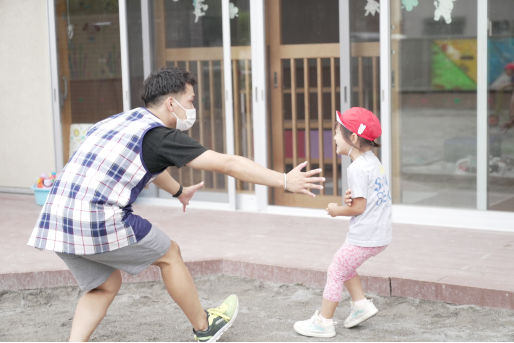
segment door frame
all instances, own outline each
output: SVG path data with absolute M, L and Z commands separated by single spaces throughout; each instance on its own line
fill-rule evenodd
M 223 48 L 223 61 L 224 93 L 225 127 L 225 133 L 226 141 L 225 146 L 227 154 L 234 154 L 235 149 L 234 120 L 233 97 L 232 74 L 231 42 L 230 27 L 229 0 L 222 0 L 222 26 Z M 228 203 L 230 209 L 237 209 L 236 196 L 236 182 L 235 177 L 227 176 Z
M 71 77 L 68 58 L 67 59 L 68 50 L 67 46 L 68 34 L 68 29 L 63 14 L 66 9 L 63 1 L 60 5 L 56 5 L 55 0 L 48 0 L 49 12 L 49 21 L 51 16 L 54 22 L 49 22 L 49 26 L 51 45 L 51 64 L 54 68 L 52 75 L 53 98 L 52 102 L 56 102 L 54 109 L 54 124 L 56 120 L 59 122 L 53 125 L 60 134 L 58 142 L 56 142 L 56 154 L 60 153 L 56 158 L 57 167 L 61 169 L 69 158 L 69 154 L 70 130 L 72 122 L 71 95 Z M 64 42 L 59 45 L 59 41 Z
M 56 166 L 56 170 L 61 170 L 64 166 L 62 134 L 61 115 L 60 102 L 59 71 L 57 52 L 58 52 L 57 43 L 57 34 L 55 10 L 55 4 L 54 0 L 47 0 L 48 18 L 49 43 L 50 63 L 51 89 L 52 99 L 51 99 L 54 136 L 54 155 Z
M 399 166 L 399 153 L 400 149 L 398 148 L 393 161 L 393 156 L 392 152 L 393 146 L 393 133 L 391 109 L 392 100 L 391 93 L 392 84 L 391 63 L 391 22 L 390 17 L 391 9 L 389 0 L 380 0 L 379 36 L 380 46 L 380 104 L 382 132 L 384 133 L 381 137 L 382 148 L 381 151 L 382 163 L 385 167 L 390 186 L 390 192 L 394 192 L 393 168 L 392 164 L 395 163 Z M 397 148 L 400 145 L 396 144 Z
M 476 149 L 477 153 L 476 165 L 477 164 L 476 206 L 478 210 L 488 210 L 488 153 L 489 149 L 488 128 L 488 67 L 489 63 L 488 56 L 488 27 L 489 21 L 488 0 L 477 0 L 477 145 Z
M 123 111 L 127 111 L 131 109 L 131 100 L 130 77 L 129 57 L 128 46 L 127 18 L 127 9 L 126 0 L 118 0 L 119 25 L 120 37 L 120 51 L 121 69 L 122 87 L 122 91 Z
M 249 0 L 250 6 L 250 28 L 251 50 L 251 60 L 253 93 L 252 100 L 254 161 L 265 167 L 268 167 L 268 144 L 269 140 L 268 127 L 267 87 L 266 84 L 267 79 L 266 50 L 265 9 L 264 0 Z M 260 211 L 265 210 L 269 203 L 268 192 L 268 187 L 261 185 L 255 185 L 255 203 L 254 208 Z
M 351 107 L 351 96 L 352 92 L 351 77 L 351 50 L 350 27 L 350 0 L 339 0 L 339 9 L 340 55 L 340 101 L 341 107 L 340 109 L 341 113 Z M 344 158 L 341 161 L 341 180 L 343 193 L 348 187 L 347 176 L 345 172 L 351 163 L 350 159 Z

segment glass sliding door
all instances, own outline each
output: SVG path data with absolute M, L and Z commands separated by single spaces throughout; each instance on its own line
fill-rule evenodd
M 272 203 L 276 205 L 325 208 L 327 203 L 340 201 L 342 192 L 341 181 L 341 162 L 335 151 L 333 139 L 334 133 L 335 111 L 340 108 L 339 0 L 312 1 L 306 0 L 267 0 L 266 4 L 267 28 L 267 42 L 269 49 L 269 58 L 268 83 L 270 91 L 270 118 L 272 167 L 277 170 L 288 171 L 303 161 L 308 161 L 308 169 L 322 168 L 326 180 L 323 191 L 312 191 L 319 194 L 315 199 L 278 190 L 272 190 Z
M 450 0 L 426 1 L 408 1 L 392 0 L 391 5 L 391 61 L 392 75 L 391 96 L 392 140 L 392 179 L 394 203 L 445 207 L 476 208 L 477 114 L 477 0 L 459 1 Z M 494 146 L 494 137 L 491 137 L 491 146 Z
M 357 106 L 367 108 L 381 119 L 380 112 L 380 97 L 379 93 L 380 85 L 380 41 L 379 26 L 380 14 L 378 9 L 375 11 L 366 6 L 366 2 L 354 1 L 349 0 L 350 22 L 351 62 L 350 68 L 351 74 L 351 99 L 350 104 L 352 107 Z M 380 159 L 380 147 L 373 150 Z
M 325 208 L 328 202 L 340 202 L 345 189 L 346 169 L 350 162 L 347 157 L 341 157 L 336 154 L 333 138 L 334 134 L 335 110 L 343 110 L 342 106 L 360 106 L 368 108 L 380 117 L 380 74 L 379 11 L 369 9 L 365 1 L 341 0 L 310 1 L 306 0 L 270 0 L 266 2 L 268 26 L 267 41 L 269 48 L 269 70 L 268 78 L 270 93 L 271 117 L 270 121 L 273 169 L 289 170 L 302 161 L 308 161 L 311 169 L 321 167 L 326 180 L 323 191 L 317 192 L 317 198 L 309 198 L 276 190 L 272 192 L 272 204 L 279 205 L 304 207 Z M 380 157 L 380 148 L 376 152 Z
M 488 209 L 500 211 L 514 211 L 514 19 L 512 15 L 514 11 L 514 1 L 508 0 L 488 0 L 488 15 L 489 21 L 488 44 L 488 132 L 489 139 L 488 154 Z
M 197 79 L 195 105 L 197 112 L 197 122 L 187 133 L 206 147 L 221 152 L 226 152 L 225 139 L 225 122 L 223 102 L 223 49 L 221 0 L 208 2 L 200 1 L 171 1 L 157 0 L 150 3 L 150 24 L 152 29 L 153 53 L 153 70 L 172 66 L 182 68 L 191 72 Z M 205 181 L 204 191 L 195 198 L 201 200 L 227 202 L 227 180 L 225 176 L 209 172 L 194 170 L 188 167 L 178 168 L 169 168 L 169 172 L 182 184 L 189 185 Z M 165 192 L 159 192 L 160 196 L 169 197 Z
M 188 70 L 196 77 L 197 83 L 195 90 L 196 96 L 197 122 L 187 133 L 208 148 L 220 152 L 227 152 L 227 139 L 234 141 L 234 153 L 240 155 L 253 158 L 253 134 L 250 32 L 250 19 L 249 0 L 231 1 L 229 5 L 231 49 L 230 71 L 225 71 L 223 49 L 222 0 L 204 1 L 142 1 L 143 9 L 139 9 L 128 0 L 129 28 L 129 41 L 136 40 L 142 41 L 143 52 L 138 51 L 141 47 L 136 44 L 129 43 L 129 48 L 142 63 L 130 62 L 131 70 L 131 79 L 135 85 L 145 67 L 145 44 L 151 50 L 150 61 L 151 70 L 174 66 Z M 206 182 L 204 188 L 195 198 L 199 200 L 221 202 L 228 202 L 228 178 L 224 175 L 184 167 L 179 169 L 170 167 L 169 172 L 184 185 L 190 185 L 202 181 Z M 228 128 L 233 134 L 227 136 L 227 126 L 225 114 L 225 72 L 231 72 L 232 80 L 233 128 Z M 253 191 L 253 185 L 237 182 L 237 191 Z M 132 16 L 134 25 L 142 25 L 144 30 L 131 29 L 131 7 L 136 15 Z M 168 197 L 164 192 L 160 192 L 159 196 Z M 145 37 L 145 24 L 149 33 Z M 141 18 L 138 24 L 138 12 Z M 131 88 L 132 95 L 136 87 Z M 139 100 L 133 97 L 133 101 Z
M 120 39 L 118 5 L 117 0 L 101 0 L 90 2 L 75 0 L 55 0 L 55 6 L 59 73 L 60 105 L 63 147 L 63 160 L 65 164 L 71 155 L 82 141 L 88 128 L 94 123 L 123 110 L 120 59 Z

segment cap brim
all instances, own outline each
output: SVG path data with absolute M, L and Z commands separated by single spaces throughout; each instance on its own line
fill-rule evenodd
M 336 119 L 338 123 L 344 126 L 343 122 L 342 121 L 342 116 L 341 112 L 337 111 L 336 112 Z

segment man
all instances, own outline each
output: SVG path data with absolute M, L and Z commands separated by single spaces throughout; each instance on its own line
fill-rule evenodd
M 302 172 L 307 163 L 301 164 L 286 174 L 267 169 L 244 157 L 223 154 L 207 149 L 181 131 L 188 130 L 195 122 L 196 112 L 193 104 L 195 79 L 187 72 L 174 68 L 153 73 L 145 80 L 143 99 L 146 106 L 112 116 L 94 125 L 88 132 L 87 137 L 57 177 L 28 243 L 36 248 L 54 251 L 68 266 L 84 293 L 77 304 L 70 336 L 70 341 L 87 341 L 100 322 L 121 286 L 121 270 L 135 274 L 152 264 L 159 266 L 168 293 L 181 308 L 193 326 L 194 337 L 199 341 L 216 341 L 232 323 L 238 311 L 238 298 L 234 295 L 229 296 L 219 307 L 205 311 L 201 306 L 194 282 L 182 259 L 178 245 L 146 220 L 134 214 L 131 205 L 145 185 L 153 179 L 158 186 L 179 199 L 185 208 L 193 195 L 203 184 L 183 187 L 164 170 L 169 166 L 184 166 L 226 174 L 241 180 L 314 196 L 310 189 L 322 189 L 323 177 L 317 177 L 321 169 Z

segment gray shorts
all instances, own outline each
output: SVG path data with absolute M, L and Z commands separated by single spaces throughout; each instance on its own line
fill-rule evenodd
M 82 291 L 89 291 L 99 286 L 106 281 L 113 271 L 117 270 L 121 270 L 131 274 L 138 274 L 162 256 L 167 252 L 171 244 L 170 237 L 153 225 L 148 234 L 140 241 L 132 245 L 104 253 L 89 255 L 77 255 L 62 253 L 56 253 L 67 265 L 77 282 Z

